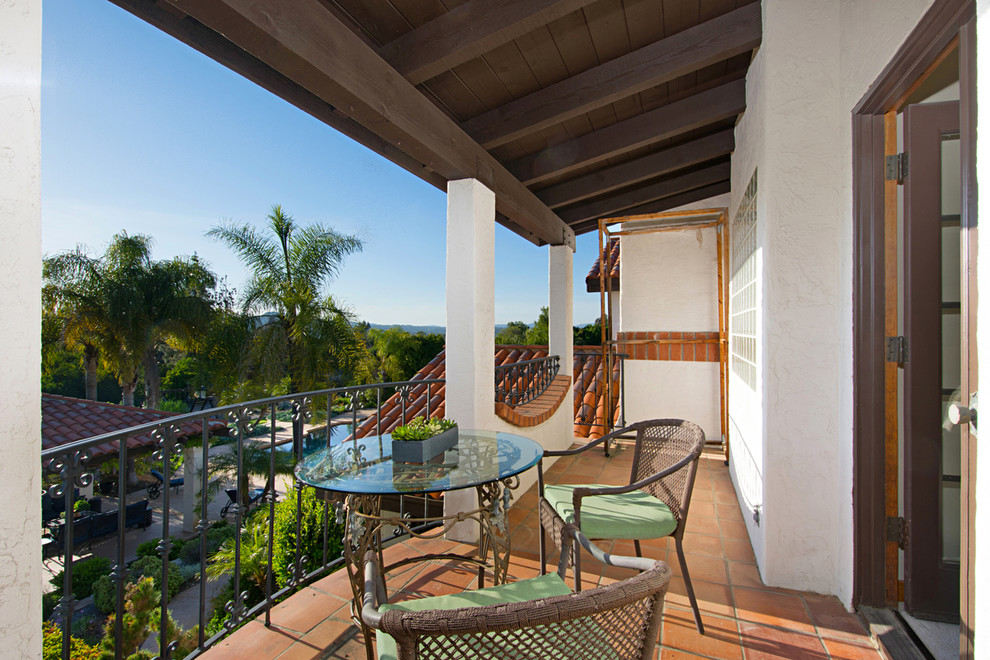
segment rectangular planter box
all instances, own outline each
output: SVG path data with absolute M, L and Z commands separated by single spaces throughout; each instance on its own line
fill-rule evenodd
M 423 440 L 392 441 L 392 457 L 394 461 L 413 463 L 424 463 L 457 445 L 458 439 L 458 427 L 455 426 L 439 434 Z

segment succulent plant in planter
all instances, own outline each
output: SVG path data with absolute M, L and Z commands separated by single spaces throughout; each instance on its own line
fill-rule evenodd
M 423 463 L 451 448 L 457 444 L 457 425 L 453 420 L 443 419 L 427 419 L 423 417 L 417 417 L 410 422 L 393 430 L 391 434 L 393 460 L 401 462 Z

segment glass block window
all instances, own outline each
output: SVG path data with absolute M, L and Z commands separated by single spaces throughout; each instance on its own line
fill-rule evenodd
M 731 370 L 752 389 L 756 390 L 757 328 L 757 274 L 756 261 L 757 175 L 755 170 L 731 225 L 730 302 L 730 340 L 729 345 Z

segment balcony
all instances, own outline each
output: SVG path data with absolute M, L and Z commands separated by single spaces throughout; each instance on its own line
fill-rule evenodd
M 159 603 L 183 629 L 191 629 L 183 650 L 176 638 L 159 642 L 153 633 L 142 647 L 158 657 L 251 658 L 336 658 L 365 656 L 361 629 L 351 621 L 350 584 L 340 556 L 333 553 L 334 510 L 321 500 L 324 543 L 311 557 L 297 544 L 286 557 L 277 558 L 269 536 L 263 541 L 262 584 L 252 583 L 251 537 L 248 510 L 275 511 L 276 503 L 245 500 L 271 480 L 278 501 L 294 502 L 295 517 L 287 523 L 299 533 L 305 517 L 302 490 L 289 477 L 275 474 L 276 454 L 271 456 L 268 474 L 249 474 L 244 461 L 249 446 L 290 441 L 298 458 L 307 447 L 329 441 L 311 421 L 321 409 L 332 425 L 348 421 L 362 433 L 384 432 L 404 420 L 417 401 L 428 415 L 442 381 L 421 380 L 280 397 L 196 413 L 171 421 L 145 425 L 45 452 L 46 462 L 61 469 L 52 492 L 87 484 L 90 467 L 84 449 L 115 442 L 120 448 L 114 460 L 126 466 L 129 445 L 121 439 L 151 432 L 166 467 L 171 456 L 183 453 L 191 466 L 179 491 L 165 487 L 154 507 L 154 524 L 142 533 L 118 527 L 116 540 L 76 550 L 79 554 L 66 560 L 63 593 L 72 594 L 73 568 L 86 554 L 104 554 L 118 567 L 128 566 L 139 539 L 156 539 L 158 557 L 169 555 L 172 535 L 205 548 L 210 528 L 227 493 L 199 489 L 199 503 L 206 503 L 207 520 L 195 523 L 193 533 L 182 533 L 185 514 L 171 506 L 195 483 L 196 454 L 206 466 L 223 454 L 233 455 L 237 473 L 227 476 L 236 485 L 229 517 L 233 527 L 232 598 L 225 608 L 231 617 L 218 631 L 207 630 L 215 582 L 196 580 L 173 597 L 160 592 Z M 698 636 L 671 545 L 669 563 L 675 575 L 666 600 L 657 658 L 881 658 L 863 624 L 834 598 L 768 587 L 761 580 L 722 453 L 709 450 L 701 459 L 684 544 L 707 633 Z M 388 575 L 388 589 L 393 601 L 477 588 L 477 569 L 446 561 L 413 564 Z M 512 545 L 509 579 L 525 579 L 539 572 L 537 497 L 535 486 L 519 493 L 507 515 Z M 620 441 L 607 457 L 597 450 L 559 460 L 546 471 L 547 482 L 619 483 L 628 476 L 632 451 Z M 386 546 L 386 561 L 432 553 L 470 551 L 471 546 L 439 538 L 425 540 L 399 536 Z M 84 610 L 71 595 L 62 597 L 55 618 L 65 621 L 62 657 L 71 657 L 68 632 Z M 279 410 L 288 410 L 290 431 L 272 429 L 259 440 L 248 438 L 250 426 L 277 418 Z M 178 420 L 207 428 L 199 447 L 177 442 Z M 610 569 L 597 574 L 584 572 L 584 587 L 589 588 L 625 577 L 620 569 Z M 118 612 L 123 611 L 128 571 L 122 568 L 112 571 Z M 644 555 L 669 560 L 665 542 L 644 544 Z M 403 497 L 392 505 L 402 510 L 431 505 L 429 499 Z M 217 446 L 215 432 L 225 420 L 235 443 Z M 634 555 L 631 542 L 618 541 L 603 548 L 618 554 Z M 161 561 L 160 584 L 167 584 L 177 565 Z M 125 504 L 141 497 L 120 486 L 118 497 Z M 334 404 L 343 397 L 350 401 L 347 412 L 334 414 Z M 374 402 L 366 422 L 360 423 L 362 403 Z M 200 552 L 199 573 L 208 567 L 207 552 Z M 273 577 L 279 565 L 289 574 L 284 582 Z M 124 630 L 115 630 L 116 649 L 122 648 Z M 66 548 L 71 547 L 71 530 L 77 523 L 65 521 L 69 532 Z

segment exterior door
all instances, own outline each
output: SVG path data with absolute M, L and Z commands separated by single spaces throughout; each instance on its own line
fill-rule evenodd
M 958 621 L 960 609 L 961 503 L 961 445 L 964 428 L 948 422 L 948 408 L 960 399 L 962 387 L 962 306 L 961 219 L 962 200 L 959 102 L 908 105 L 904 112 L 904 141 L 909 163 L 904 181 L 904 318 L 908 347 L 904 386 L 904 510 L 907 532 L 904 571 L 906 610 L 919 618 Z

